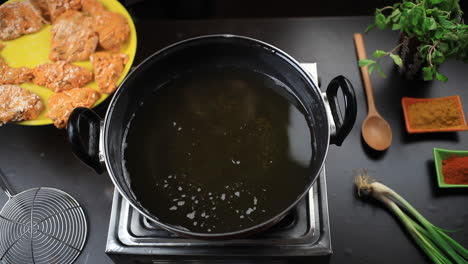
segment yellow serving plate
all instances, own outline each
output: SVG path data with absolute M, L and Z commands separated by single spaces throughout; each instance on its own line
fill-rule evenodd
M 51 32 L 50 34 L 51 25 L 46 25 L 39 31 L 33 34 L 23 36 L 13 40 L 0 42 L 5 45 L 4 49 L 0 52 L 1 57 L 12 67 L 18 67 L 23 66 L 31 68 L 46 63 L 51 62 L 48 58 L 50 47 Z M 131 17 L 125 8 L 116 0 L 98 0 L 105 6 L 108 11 L 117 12 L 125 16 L 129 24 L 131 32 L 129 40 L 122 46 L 120 52 L 127 54 L 129 58 L 122 75 L 118 81 L 118 85 L 121 83 L 129 71 L 132 65 L 135 56 L 137 43 L 137 38 L 135 26 Z M 52 119 L 45 117 L 48 110 L 48 99 L 53 93 L 50 89 L 36 85 L 32 83 L 25 83 L 20 86 L 29 90 L 39 95 L 45 105 L 45 109 L 35 120 L 31 120 L 20 122 L 17 124 L 34 126 L 41 125 L 53 124 Z M 92 71 L 91 61 L 83 61 L 72 64 L 82 66 Z M 94 106 L 98 105 L 110 95 L 102 93 L 100 99 L 96 102 Z M 97 90 L 97 83 L 93 81 L 85 86 Z M 10 0 L 8 2 L 21 1 L 19 0 Z

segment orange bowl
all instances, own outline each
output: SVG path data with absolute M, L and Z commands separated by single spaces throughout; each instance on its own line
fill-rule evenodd
M 402 104 L 405 120 L 406 128 L 409 133 L 417 133 L 440 132 L 446 132 L 463 131 L 468 130 L 467 124 L 466 122 L 462 104 L 459 96 L 448 96 L 450 97 L 434 98 L 418 98 L 402 97 Z M 409 107 L 414 104 L 425 102 L 443 101 L 445 100 L 452 100 L 455 104 L 457 111 L 462 122 L 462 124 L 457 126 L 450 126 L 439 128 L 424 129 L 420 128 L 414 128 L 411 123 L 410 118 Z

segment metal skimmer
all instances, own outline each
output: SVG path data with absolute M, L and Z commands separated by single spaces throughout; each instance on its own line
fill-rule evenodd
M 6 264 L 27 264 L 31 263 L 38 264 L 69 264 L 74 262 L 83 249 L 87 235 L 87 223 L 85 215 L 79 203 L 67 193 L 57 189 L 45 187 L 30 189 L 17 194 L 13 193 L 3 174 L 0 169 L 0 186 L 10 198 L 0 212 L 0 260 Z

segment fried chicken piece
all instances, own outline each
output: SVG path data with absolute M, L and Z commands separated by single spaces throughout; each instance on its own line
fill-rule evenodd
M 32 70 L 30 69 L 25 67 L 21 67 L 17 68 L 9 67 L 0 57 L 0 85 L 9 84 L 20 84 L 29 81 L 33 78 Z
M 88 108 L 92 107 L 99 98 L 100 97 L 98 92 L 90 88 L 75 88 L 70 90 L 54 94 L 48 99 L 49 110 L 46 115 L 54 121 L 54 125 L 58 128 L 62 128 L 66 127 L 69 117 L 73 110 L 78 107 L 84 107 Z
M 34 77 L 33 82 L 38 85 L 47 87 L 55 92 L 61 92 L 63 91 L 82 87 L 91 81 L 93 76 L 91 72 L 86 69 L 86 68 L 67 63 L 63 61 L 60 61 L 55 63 L 42 64 L 33 69 L 33 73 Z
M 48 57 L 53 61 L 57 61 L 61 60 L 70 62 L 88 60 L 90 55 L 95 51 L 98 43 L 98 36 L 92 27 L 93 19 L 77 11 L 66 11 L 56 22 L 51 29 L 52 39 L 51 51 Z
M 119 51 L 122 44 L 128 40 L 130 35 L 130 28 L 126 19 L 122 14 L 108 11 L 103 11 L 94 16 L 94 30 L 98 33 L 99 37 L 99 44 L 103 49 L 115 52 Z
M 40 12 L 33 6 L 29 0 L 24 0 L 26 1 L 6 3 L 0 6 L 0 40 L 11 40 L 19 37 L 23 35 L 28 34 L 34 33 L 40 30 L 43 25 L 43 21 L 41 17 Z
M 81 0 L 82 10 L 83 11 L 93 16 L 98 14 L 101 12 L 105 11 L 105 8 L 103 4 L 96 0 Z
M 73 10 L 78 11 L 81 7 L 81 0 L 31 0 L 33 5 L 38 9 L 39 9 L 43 17 L 48 23 L 52 23 L 56 21 L 62 14 L 69 10 Z
M 31 4 L 37 9 L 39 10 L 42 17 L 47 23 L 51 23 L 50 13 L 48 7 L 48 0 L 30 0 Z
M 8 122 L 14 122 L 26 120 L 31 120 L 37 118 L 44 108 L 44 106 L 39 96 L 31 92 L 16 85 L 0 85 L 0 126 Z
M 48 11 L 50 15 L 51 22 L 55 22 L 61 15 L 70 10 L 74 10 L 76 11 L 81 9 L 81 1 L 79 0 L 46 0 L 48 5 Z
M 100 92 L 109 94 L 116 90 L 118 80 L 121 75 L 128 60 L 128 56 L 125 54 L 113 54 L 106 52 L 97 52 L 91 56 L 91 61 L 94 69 L 95 81 L 97 82 Z

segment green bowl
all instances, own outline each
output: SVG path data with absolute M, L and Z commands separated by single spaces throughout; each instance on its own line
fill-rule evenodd
M 442 161 L 447 158 L 451 156 L 456 156 L 463 157 L 468 156 L 468 151 L 451 150 L 447 150 L 438 148 L 434 148 L 434 158 L 436 170 L 437 175 L 438 185 L 441 188 L 464 188 L 468 187 L 468 185 L 466 184 L 446 184 L 443 177 L 442 170 Z

